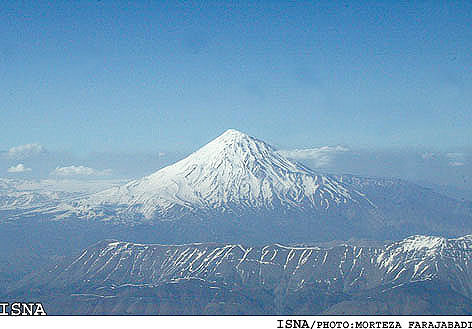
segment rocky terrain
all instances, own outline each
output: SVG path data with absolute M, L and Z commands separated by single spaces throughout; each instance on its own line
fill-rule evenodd
M 62 314 L 309 314 L 377 314 L 469 314 L 472 310 L 472 236 L 450 239 L 428 236 L 413 236 L 406 239 L 379 247 L 341 245 L 330 248 L 314 246 L 286 246 L 275 244 L 258 247 L 228 244 L 149 245 L 115 241 L 103 241 L 84 250 L 76 257 L 60 265 L 24 280 L 8 292 L 8 296 L 20 296 L 45 300 L 51 313 Z

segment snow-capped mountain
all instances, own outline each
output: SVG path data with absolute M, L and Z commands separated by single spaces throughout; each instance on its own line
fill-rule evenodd
M 85 195 L 83 193 L 71 192 L 49 189 L 39 188 L 37 182 L 14 179 L 8 179 L 0 178 L 0 211 L 18 211 L 28 209 L 34 209 L 55 206 L 66 200 Z
M 355 298 L 385 306 L 393 300 L 378 301 L 393 292 L 396 297 L 411 294 L 419 287 L 421 298 L 432 298 L 440 301 L 450 298 L 448 303 L 439 307 L 440 312 L 462 313 L 460 308 L 450 308 L 455 303 L 463 304 L 472 298 L 472 235 L 455 239 L 427 236 L 415 236 L 380 247 L 370 247 L 350 245 L 340 245 L 332 248 L 287 246 L 276 244 L 257 247 L 234 244 L 153 245 L 113 241 L 103 241 L 84 250 L 74 259 L 65 263 L 26 282 L 21 289 L 34 291 L 38 288 L 46 294 L 56 291 L 68 292 L 70 298 L 75 298 L 73 313 L 80 304 L 76 296 L 83 296 L 87 301 L 104 305 L 110 301 L 115 307 L 119 301 L 130 300 L 130 293 L 135 299 L 135 303 L 143 303 L 137 297 L 151 296 L 164 289 L 165 295 L 153 301 L 155 310 L 161 309 L 168 299 L 177 298 L 181 295 L 205 297 L 209 295 L 223 304 L 231 304 L 235 293 L 257 291 L 255 304 L 263 305 L 268 313 L 293 313 L 297 306 L 304 306 L 309 314 L 326 311 L 340 303 L 350 303 Z M 395 305 L 391 312 L 400 314 L 408 311 L 397 309 L 408 305 Z M 423 301 L 416 297 L 415 302 L 424 308 Z M 245 304 L 251 303 L 240 297 L 238 303 Z M 180 313 L 184 303 L 175 306 Z M 200 291 L 195 296 L 195 283 Z M 447 298 L 445 292 L 453 296 Z M 250 307 L 248 313 L 255 312 Z
M 354 189 L 349 189 L 334 177 L 318 174 L 307 168 L 282 156 L 266 143 L 236 130 L 231 129 L 186 158 L 141 179 L 133 181 L 125 185 L 103 191 L 77 202 L 64 204 L 52 212 L 56 214 L 63 213 L 57 217 L 65 217 L 142 220 L 171 220 L 188 216 L 205 217 L 217 215 L 243 215 L 249 212 L 256 213 L 317 212 L 328 212 L 335 208 L 346 208 L 350 206 L 376 208 L 362 193 Z
M 276 244 L 258 247 L 230 244 L 226 245 L 201 243 L 184 245 L 155 245 L 113 241 L 103 241 L 85 250 L 62 270 L 54 284 L 60 284 L 72 278 L 78 282 L 91 282 L 98 286 L 110 284 L 118 285 L 127 284 L 154 284 L 182 279 L 198 278 L 212 283 L 224 281 L 228 284 L 256 284 L 271 288 L 285 280 L 288 288 L 296 290 L 308 285 L 316 285 L 325 290 L 348 292 L 370 289 L 377 286 L 387 286 L 391 287 L 409 282 L 437 279 L 450 282 L 454 289 L 462 294 L 472 298 L 472 234 L 460 238 L 452 239 L 430 236 L 414 236 L 380 247 L 360 247 L 346 244 L 330 248 L 298 246 L 287 246 Z
M 13 213 L 2 225 L 0 232 L 5 267 L 3 292 L 14 286 L 5 300 L 20 296 L 44 301 L 50 309 L 66 313 L 133 314 L 175 314 L 271 314 L 364 312 L 367 308 L 374 314 L 436 313 L 468 314 L 472 312 L 471 250 L 472 234 L 472 204 L 455 200 L 400 179 L 359 177 L 350 175 L 327 175 L 316 172 L 284 157 L 268 144 L 235 130 L 230 130 L 184 159 L 143 178 L 96 193 Z M 85 249 L 78 257 L 50 271 L 35 273 L 33 280 L 18 286 L 11 278 L 16 278 L 12 260 L 23 252 L 25 259 L 31 259 L 31 249 L 48 258 L 30 264 L 49 264 L 55 259 L 63 259 L 96 241 L 109 239 L 142 242 L 138 243 L 104 241 Z M 349 238 L 372 240 L 401 240 L 381 246 L 377 244 L 345 244 L 330 248 L 322 247 Z M 433 236 L 465 236 L 454 240 Z M 11 245 L 16 246 L 15 253 L 11 253 Z
M 350 175 L 329 175 L 315 172 L 308 168 L 283 156 L 265 142 L 231 129 L 184 159 L 143 178 L 80 198 L 70 199 L 57 205 L 43 207 L 16 215 L 19 219 L 38 218 L 44 221 L 68 222 L 72 221 L 87 222 L 87 229 L 92 229 L 92 223 L 110 223 L 128 228 L 106 228 L 107 234 L 100 233 L 102 238 L 133 239 L 143 242 L 177 243 L 215 241 L 260 243 L 279 242 L 306 242 L 365 238 L 378 240 L 397 239 L 414 234 L 440 235 L 450 237 L 472 233 L 472 203 L 455 200 L 400 179 L 358 177 Z M 97 232 L 104 232 L 101 227 Z M 118 233 L 110 233 L 116 229 Z
M 15 211 L 24 213 L 24 210 L 38 209 L 42 210 L 49 207 L 54 207 L 62 203 L 83 198 L 88 195 L 126 182 L 122 180 L 101 180 L 51 179 L 32 180 L 0 178 L 0 211 Z

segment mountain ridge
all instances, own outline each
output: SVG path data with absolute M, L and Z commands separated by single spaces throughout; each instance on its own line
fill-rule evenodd
M 215 212 L 238 215 L 246 209 L 264 209 L 268 210 L 293 209 L 303 210 L 304 208 L 321 211 L 348 203 L 362 203 L 364 207 L 375 207 L 361 192 L 353 190 L 349 190 L 332 176 L 317 174 L 310 169 L 277 153 L 271 146 L 262 141 L 233 129 L 229 129 L 221 135 L 187 157 L 148 176 L 132 181 L 125 185 L 99 192 L 82 201 L 62 205 L 63 214 L 60 218 L 66 217 L 73 212 L 74 216 L 89 218 L 102 216 L 106 218 L 105 212 L 100 212 L 101 208 L 117 207 L 117 212 L 112 216 L 125 217 L 141 216 L 142 220 L 150 220 L 154 219 L 169 220 L 200 212 L 205 216 L 210 212 Z
M 248 307 L 242 314 L 299 314 L 303 308 L 302 314 L 359 312 L 365 314 L 357 305 L 364 302 L 374 308 L 390 307 L 381 313 L 402 314 L 413 311 L 407 309 L 401 310 L 401 299 L 414 296 L 429 300 L 428 305 L 436 308 L 425 310 L 442 314 L 462 314 L 470 308 L 459 306 L 472 300 L 472 234 L 455 239 L 427 236 L 414 236 L 379 247 L 359 247 L 347 244 L 329 248 L 288 246 L 275 243 L 259 247 L 237 244 L 207 243 L 177 245 L 143 244 L 119 241 L 101 241 L 85 249 L 72 259 L 23 281 L 9 291 L 9 296 L 21 295 L 40 296 L 63 313 L 64 300 L 73 302 L 74 307 L 65 310 L 65 314 L 75 314 L 91 301 L 102 306 L 111 302 L 110 313 L 127 314 L 127 310 L 117 311 L 117 305 L 123 303 L 127 306 L 153 303 L 152 312 L 163 311 L 163 307 L 171 300 L 175 300 L 171 310 L 180 314 L 201 314 L 207 311 L 201 308 L 186 309 L 187 303 L 203 298 L 206 304 L 233 305 L 235 297 L 242 307 Z M 231 308 L 216 314 L 234 314 L 235 310 Z M 426 312 L 419 306 L 417 312 Z M 100 307 L 95 311 L 104 313 Z
M 182 242 L 203 241 L 267 243 L 271 240 L 285 242 L 305 242 L 355 239 L 388 240 L 403 238 L 413 234 L 440 235 L 451 237 L 472 232 L 472 203 L 452 199 L 420 186 L 400 179 L 368 178 L 350 175 L 331 175 L 318 173 L 281 155 L 267 143 L 235 130 L 229 130 L 185 158 L 150 175 L 85 197 L 61 202 L 57 205 L 16 212 L 6 219 L 12 222 L 18 219 L 30 225 L 32 219 L 39 219 L 42 226 L 46 222 L 61 222 L 66 226 L 73 222 L 84 222 L 91 231 L 96 222 L 123 227 L 115 230 L 117 238 L 123 237 L 124 232 L 142 242 Z M 110 228 L 97 227 L 98 236 L 111 237 Z

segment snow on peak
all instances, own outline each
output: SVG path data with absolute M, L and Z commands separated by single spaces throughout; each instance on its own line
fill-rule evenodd
M 265 143 L 253 137 L 246 134 L 235 129 L 228 129 L 223 133 L 219 136 L 211 141 L 203 147 L 210 147 L 215 149 L 229 147 L 236 147 L 241 146 L 245 144 L 252 143 L 261 143 L 265 144 Z
M 229 140 L 229 141 L 233 140 L 250 139 L 254 139 L 254 137 L 252 137 L 242 132 L 235 129 L 229 129 L 225 131 L 225 132 L 215 139 L 216 140 Z
M 445 247 L 447 243 L 447 239 L 441 237 L 431 236 L 416 235 L 406 239 L 401 242 L 401 247 L 405 252 L 414 251 L 421 251 L 419 250 L 428 251 L 434 251 L 441 248 Z
M 80 204 L 83 212 L 88 206 L 118 205 L 124 212 L 141 214 L 146 218 L 168 218 L 179 216 L 186 211 L 194 212 L 201 209 L 228 213 L 238 213 L 243 209 L 275 209 L 279 207 L 305 209 L 327 209 L 336 204 L 345 204 L 363 196 L 356 193 L 352 194 L 339 182 L 332 177 L 319 175 L 304 166 L 286 158 L 269 145 L 262 141 L 233 129 L 229 129 L 221 135 L 187 157 L 148 176 L 119 187 L 110 189 L 96 194 Z
M 387 250 L 393 254 L 400 254 L 404 253 L 411 254 L 416 254 L 424 256 L 433 256 L 442 249 L 447 248 L 448 240 L 442 237 L 432 236 L 419 235 L 415 235 L 398 242 L 391 245 Z
M 219 171 L 229 169 L 245 169 L 244 174 L 252 173 L 257 175 L 256 172 L 277 175 L 276 170 L 287 171 L 302 172 L 308 174 L 313 174 L 310 170 L 299 164 L 291 161 L 280 155 L 268 144 L 260 140 L 233 129 L 230 129 L 198 150 L 185 159 L 171 166 L 181 168 L 190 165 L 191 167 L 200 166 L 212 171 Z
M 397 256 L 402 255 L 409 256 L 414 255 L 419 258 L 427 258 L 434 257 L 444 249 L 446 249 L 448 245 L 448 239 L 441 237 L 433 236 L 415 235 L 398 242 L 394 243 L 387 247 L 385 251 L 379 255 L 378 260 L 379 262 L 383 262 L 385 267 L 392 266 L 393 259 L 401 259 Z

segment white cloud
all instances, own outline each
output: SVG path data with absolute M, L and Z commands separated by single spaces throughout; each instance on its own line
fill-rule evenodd
M 426 153 L 422 153 L 421 156 L 423 160 L 432 160 L 436 158 L 436 154 L 431 152 L 424 152 Z
M 41 153 L 45 151 L 44 147 L 42 145 L 35 143 L 31 144 L 27 144 L 14 147 L 10 148 L 8 152 L 7 153 L 7 157 L 13 159 L 24 159 Z
M 446 156 L 447 157 L 449 161 L 449 165 L 453 167 L 464 166 L 465 164 L 465 159 L 466 157 L 464 153 L 461 153 L 457 152 L 455 153 L 447 153 Z
M 24 164 L 20 163 L 15 166 L 10 167 L 7 171 L 10 173 L 18 173 L 29 172 L 33 170 L 30 168 L 25 167 Z
M 110 188 L 114 186 L 119 186 L 125 184 L 130 180 L 118 179 L 79 179 L 72 177 L 70 178 L 53 178 L 31 181 L 26 181 L 29 183 L 23 188 L 30 190 L 62 191 L 67 192 L 73 192 L 92 193 L 101 191 Z
M 51 174 L 57 176 L 63 177 L 80 176 L 88 176 L 86 177 L 95 176 L 106 176 L 111 175 L 112 171 L 111 169 L 99 170 L 88 167 L 82 166 L 76 166 L 72 165 L 72 166 L 61 167 L 57 167 Z
M 341 146 L 322 146 L 324 147 L 316 148 L 304 149 L 284 150 L 278 151 L 281 155 L 297 160 L 311 160 L 314 162 L 314 166 L 318 168 L 325 167 L 331 164 L 333 159 L 336 154 L 343 153 L 349 151 L 349 149 Z
M 453 167 L 462 166 L 466 165 L 465 164 L 464 162 L 456 161 L 451 161 L 453 162 L 449 162 L 449 165 Z

